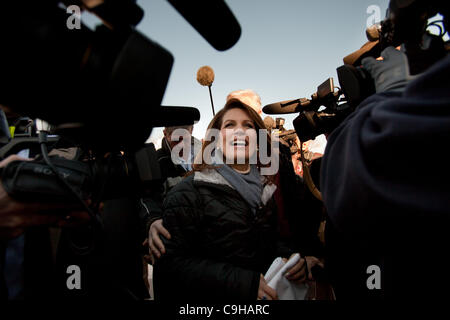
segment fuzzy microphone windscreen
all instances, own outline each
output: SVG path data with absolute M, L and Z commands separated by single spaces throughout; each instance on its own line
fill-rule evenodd
M 197 73 L 197 80 L 201 85 L 206 86 L 211 86 L 214 81 L 214 72 L 212 68 L 208 66 L 204 66 L 200 68 Z

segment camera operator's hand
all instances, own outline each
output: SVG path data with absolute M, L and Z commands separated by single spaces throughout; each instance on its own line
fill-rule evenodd
M 149 233 L 148 240 L 150 260 L 153 265 L 155 260 L 159 258 L 163 254 L 165 253 L 165 248 L 161 240 L 160 235 L 162 235 L 170 240 L 171 236 L 167 229 L 162 225 L 162 218 L 154 221 L 151 225 L 149 229 Z
M 375 82 L 376 92 L 395 91 L 403 91 L 409 81 L 413 80 L 416 77 L 410 75 L 408 59 L 405 53 L 393 47 L 388 47 L 381 52 L 382 60 L 377 60 L 372 57 L 363 58 L 362 63 L 363 67 L 370 73 Z
M 261 273 L 258 291 L 258 295 L 257 299 L 260 300 L 278 300 L 278 297 L 275 290 L 273 288 L 269 287 L 263 275 Z
M 89 215 L 85 212 L 81 210 L 79 205 L 69 205 L 64 203 L 56 204 L 30 203 L 19 202 L 10 197 L 0 181 L 0 239 L 10 239 L 19 236 L 27 227 L 45 225 L 66 226 L 85 222 L 89 220 Z M 24 161 L 31 160 L 22 158 L 16 155 L 13 155 L 0 162 L 0 167 L 4 167 L 10 162 L 19 160 Z

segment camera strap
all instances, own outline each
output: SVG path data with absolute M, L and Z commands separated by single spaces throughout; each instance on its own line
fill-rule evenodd
M 323 202 L 322 196 L 321 193 L 316 186 L 311 176 L 309 168 L 305 160 L 303 150 L 303 145 L 301 140 L 300 142 L 300 147 L 301 161 L 303 170 L 303 174 L 305 182 L 308 188 L 313 195 L 315 197 L 322 202 Z

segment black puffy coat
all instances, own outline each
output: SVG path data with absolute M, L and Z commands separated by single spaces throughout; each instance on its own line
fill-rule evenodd
M 167 251 L 154 265 L 154 291 L 156 300 L 188 300 L 203 301 L 256 300 L 259 285 L 260 275 L 265 273 L 277 256 L 288 257 L 294 252 L 279 242 L 276 229 L 276 212 L 272 196 L 275 186 L 266 184 L 262 197 L 264 205 L 254 215 L 239 193 L 232 188 L 223 177 L 214 170 L 205 170 L 188 177 L 172 189 L 165 200 L 163 223 L 172 235 L 170 240 L 162 238 Z

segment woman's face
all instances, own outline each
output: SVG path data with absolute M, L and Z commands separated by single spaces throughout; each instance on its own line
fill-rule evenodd
M 255 153 L 257 144 L 257 136 L 254 122 L 244 110 L 237 108 L 235 108 L 228 111 L 224 114 L 222 124 L 220 130 L 221 137 L 219 147 L 224 155 L 224 159 L 227 164 L 242 164 L 247 163 L 251 156 Z

